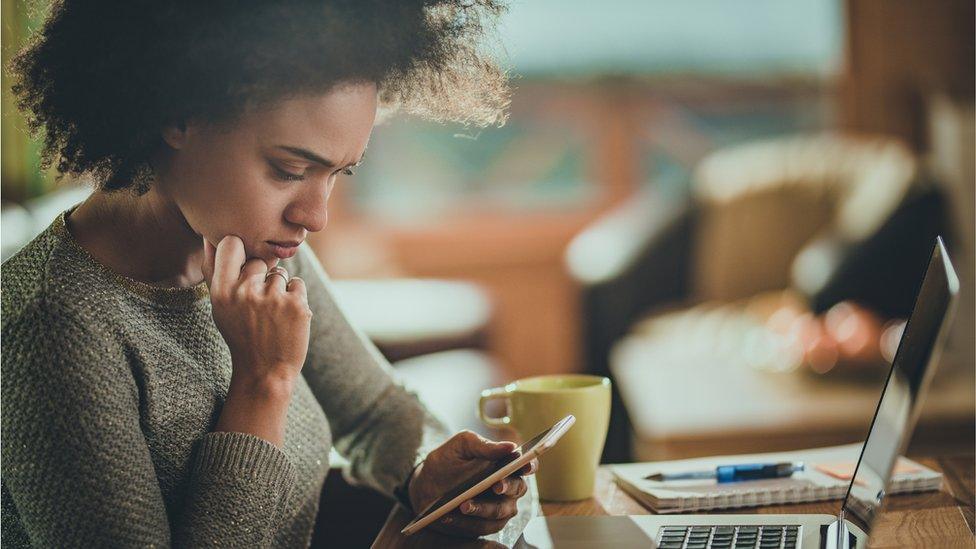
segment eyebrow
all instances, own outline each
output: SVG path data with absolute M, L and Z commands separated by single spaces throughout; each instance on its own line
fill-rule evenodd
M 332 168 L 336 167 L 336 163 L 313 152 L 302 148 L 283 145 L 277 146 L 277 148 L 303 158 L 309 161 L 323 166 L 328 168 Z M 361 164 L 365 158 L 365 149 L 363 154 L 357 162 L 352 166 L 357 166 Z

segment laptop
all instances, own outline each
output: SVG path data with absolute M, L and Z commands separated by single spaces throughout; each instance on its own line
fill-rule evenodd
M 724 515 L 651 515 L 587 517 L 577 516 L 536 517 L 529 522 L 515 548 L 547 548 L 652 547 L 681 549 L 814 548 L 842 549 L 867 546 L 872 526 L 884 499 L 896 460 L 904 451 L 916 423 L 922 397 L 932 376 L 958 294 L 959 283 L 941 238 L 937 238 L 909 320 L 903 334 L 847 493 L 838 515 L 787 514 L 781 515 L 728 514 Z

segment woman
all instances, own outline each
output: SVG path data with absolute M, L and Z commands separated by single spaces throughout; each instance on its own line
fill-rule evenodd
M 309 543 L 332 444 L 352 462 L 347 474 L 419 510 L 456 482 L 467 468 L 510 456 L 515 444 L 488 441 L 468 432 L 453 436 L 409 393 L 391 379 L 388 365 L 346 320 L 333 301 L 327 277 L 303 239 L 326 226 L 328 197 L 338 176 L 362 161 L 378 107 L 395 107 L 435 119 L 487 124 L 502 121 L 507 99 L 504 74 L 484 56 L 478 42 L 501 8 L 493 2 L 237 2 L 69 2 L 56 3 L 37 39 L 14 59 L 15 91 L 35 130 L 44 130 L 44 158 L 63 173 L 91 176 L 98 187 L 92 197 L 66 213 L 2 267 L 3 540 L 15 546 L 305 546 Z M 468 536 L 498 531 L 513 514 L 526 484 L 517 478 L 504 481 L 436 524 L 444 532 Z

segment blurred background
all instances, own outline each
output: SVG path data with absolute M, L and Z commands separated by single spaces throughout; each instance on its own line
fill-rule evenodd
M 936 234 L 944 235 L 964 287 L 954 326 L 909 454 L 972 452 L 974 427 L 974 6 L 972 0 L 717 0 L 651 1 L 520 0 L 501 19 L 501 38 L 515 85 L 510 120 L 503 128 L 476 129 L 395 118 L 376 127 L 363 168 L 341 181 L 332 199 L 329 228 L 309 240 L 336 282 L 340 302 L 404 379 L 453 425 L 488 433 L 473 412 L 480 390 L 532 375 L 579 371 L 612 377 L 615 406 L 604 459 L 611 462 L 801 448 L 863 439 Z M 2 257 L 8 257 L 88 191 L 38 169 L 37 144 L 26 136 L 3 74 Z M 43 3 L 3 1 L 3 60 L 5 64 L 42 19 Z

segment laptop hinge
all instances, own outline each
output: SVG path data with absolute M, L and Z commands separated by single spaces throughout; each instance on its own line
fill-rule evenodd
M 852 533 L 848 529 L 844 516 L 844 511 L 842 508 L 837 519 L 832 523 L 822 528 L 821 533 L 822 544 L 820 545 L 825 549 L 854 549 L 856 546 L 856 539 Z

